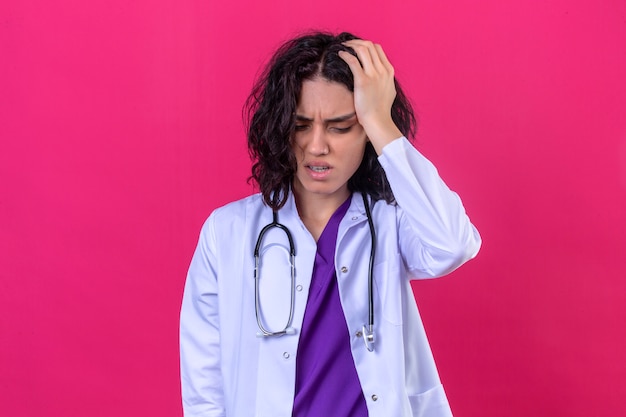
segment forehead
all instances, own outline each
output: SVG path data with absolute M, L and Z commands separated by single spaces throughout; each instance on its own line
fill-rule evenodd
M 303 81 L 297 108 L 298 115 L 307 116 L 319 116 L 326 118 L 350 113 L 354 111 L 354 104 L 353 93 L 342 84 L 320 78 L 314 78 L 316 79 Z

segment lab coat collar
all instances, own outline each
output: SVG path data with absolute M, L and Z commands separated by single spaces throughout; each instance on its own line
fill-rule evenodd
M 359 220 L 365 220 L 367 217 L 362 195 L 360 192 L 352 192 L 352 201 L 349 209 L 345 217 L 350 216 L 355 220 L 354 217 L 359 217 Z M 368 196 L 369 201 L 370 205 L 370 211 L 373 205 L 372 199 Z

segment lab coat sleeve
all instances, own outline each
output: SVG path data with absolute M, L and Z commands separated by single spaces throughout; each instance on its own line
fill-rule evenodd
M 185 285 L 180 318 L 180 347 L 182 402 L 185 417 L 218 417 L 225 416 L 221 366 L 218 301 L 218 279 L 216 271 L 216 257 L 215 218 L 211 215 L 202 229 L 199 241 L 191 262 Z
M 411 278 L 431 278 L 448 274 L 476 255 L 481 245 L 480 235 L 469 219 L 458 195 L 449 189 L 440 177 L 434 165 L 427 159 L 405 138 L 402 137 L 385 146 L 379 160 L 385 172 L 395 197 L 398 207 L 398 231 L 399 247 L 406 266 Z

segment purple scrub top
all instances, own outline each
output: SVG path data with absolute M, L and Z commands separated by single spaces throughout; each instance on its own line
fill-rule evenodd
M 316 417 L 323 416 L 346 417 L 366 417 L 368 414 L 365 400 L 356 370 L 350 347 L 350 338 L 339 296 L 336 273 L 334 266 L 334 258 L 339 224 L 349 208 L 352 199 L 348 198 L 333 214 L 317 242 L 317 249 L 310 288 L 296 358 L 296 381 L 293 417 Z

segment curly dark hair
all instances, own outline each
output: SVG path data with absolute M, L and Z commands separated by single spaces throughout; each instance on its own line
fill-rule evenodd
M 341 44 L 346 41 L 359 38 L 346 32 L 337 35 L 321 32 L 315 32 L 290 39 L 278 48 L 256 82 L 244 106 L 244 118 L 246 122 L 249 153 L 253 161 L 251 180 L 257 183 L 263 196 L 264 202 L 274 210 L 280 209 L 285 203 L 296 171 L 297 163 L 291 147 L 295 126 L 295 115 L 303 81 L 318 77 L 345 85 L 350 91 L 354 91 L 353 75 L 349 67 L 337 54 L 342 50 L 357 56 L 353 49 Z M 384 171 L 379 163 L 373 146 L 368 141 L 361 164 L 348 183 L 349 190 L 368 194 L 375 200 L 383 199 L 391 204 L 395 200 Z M 416 119 L 408 99 L 395 79 L 396 96 L 391 109 L 392 119 L 405 137 L 412 139 L 416 131 Z

